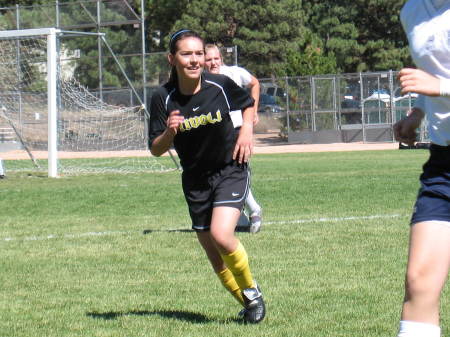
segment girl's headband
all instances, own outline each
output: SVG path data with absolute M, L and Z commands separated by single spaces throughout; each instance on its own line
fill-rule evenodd
M 172 44 L 176 38 L 178 36 L 183 33 L 189 32 L 192 30 L 186 29 L 182 29 L 178 31 L 173 34 L 170 39 L 169 45 L 173 45 Z

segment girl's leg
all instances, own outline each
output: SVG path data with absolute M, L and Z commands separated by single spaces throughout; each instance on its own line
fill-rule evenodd
M 223 260 L 234 276 L 238 285 L 242 290 L 255 287 L 249 266 L 247 253 L 242 245 L 235 236 L 234 232 L 240 213 L 240 212 L 237 208 L 229 207 L 215 207 L 212 215 L 211 232 L 211 236 Z
M 239 209 L 231 207 L 215 207 L 213 211 L 210 229 L 210 236 L 208 240 L 205 233 L 198 233 L 199 240 L 205 249 L 214 269 L 224 285 L 235 297 L 240 302 L 244 304 L 245 308 L 242 314 L 245 321 L 249 323 L 259 323 L 265 318 L 265 304 L 261 292 L 253 280 L 248 261 L 248 257 L 244 248 L 237 238 L 233 235 L 240 213 Z M 223 277 L 227 277 L 229 282 L 224 282 Z M 241 294 L 242 300 L 236 296 L 237 293 Z M 230 272 L 227 272 L 227 267 Z
M 427 323 L 439 325 L 439 298 L 448 276 L 450 264 L 450 227 L 445 225 L 429 221 L 415 224 L 411 227 L 409 255 L 406 275 L 405 290 L 405 300 L 403 305 L 402 320 Z
M 213 208 L 210 230 L 211 237 L 213 240 L 220 254 L 227 254 L 231 253 L 235 251 L 238 245 L 239 241 L 235 236 L 234 231 L 238 220 L 240 215 L 240 211 L 236 208 L 230 207 L 225 207 L 217 207 Z
M 246 205 L 249 210 L 250 215 L 254 213 L 259 213 L 261 212 L 261 208 L 260 206 L 255 199 L 252 193 L 251 189 L 249 189 L 248 194 L 246 200 Z
M 440 295 L 447 279 L 450 265 L 450 228 L 448 223 L 444 224 L 431 221 L 415 223 L 411 228 L 408 263 L 406 275 L 405 288 L 405 297 L 400 325 L 400 331 L 397 337 L 423 337 L 440 337 L 439 318 L 439 303 Z
M 197 232 L 199 240 L 205 250 L 214 270 L 218 275 L 227 268 L 230 270 L 236 282 L 241 290 L 255 287 L 249 266 L 247 253 L 242 245 L 234 235 L 234 231 L 240 212 L 237 208 L 229 207 L 215 207 L 213 210 L 210 232 Z
M 209 260 L 215 272 L 225 288 L 229 291 L 236 300 L 242 305 L 244 304 L 240 288 L 230 270 L 226 266 L 223 261 L 221 256 L 216 247 L 211 237 L 210 232 L 197 232 L 198 239 L 206 253 Z
M 260 231 L 262 222 L 262 210 L 260 206 L 256 201 L 252 193 L 251 189 L 249 189 L 248 194 L 246 200 L 246 204 L 248 211 L 249 209 L 250 231 L 252 233 L 256 233 Z

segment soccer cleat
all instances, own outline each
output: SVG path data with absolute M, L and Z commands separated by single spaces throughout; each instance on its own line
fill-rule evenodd
M 255 288 L 248 288 L 243 290 L 242 294 L 244 301 L 245 309 L 240 312 L 243 316 L 244 322 L 254 324 L 261 322 L 265 316 L 265 305 L 262 294 L 258 286 Z
M 250 232 L 253 233 L 257 233 L 260 231 L 262 223 L 262 210 L 258 210 L 260 211 L 253 212 L 250 216 L 249 218 L 250 222 Z

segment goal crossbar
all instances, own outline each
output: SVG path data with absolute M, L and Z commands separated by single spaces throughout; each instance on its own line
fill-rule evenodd
M 17 37 L 34 36 L 46 36 L 59 33 L 61 32 L 61 30 L 54 28 L 39 28 L 35 29 L 30 29 L 14 30 L 10 30 L 0 31 L 0 38 L 13 38 Z

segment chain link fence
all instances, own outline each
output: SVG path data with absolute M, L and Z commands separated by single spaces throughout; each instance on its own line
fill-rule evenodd
M 269 79 L 260 79 L 261 87 L 261 98 L 258 110 L 262 124 L 256 131 L 261 132 L 277 133 L 280 138 L 290 143 L 374 142 L 385 142 L 394 141 L 392 125 L 405 116 L 408 110 L 413 106 L 417 95 L 413 94 L 402 95 L 400 86 L 397 80 L 397 71 L 386 71 L 385 72 L 357 73 Z M 420 141 L 427 141 L 425 122 L 420 129 Z

